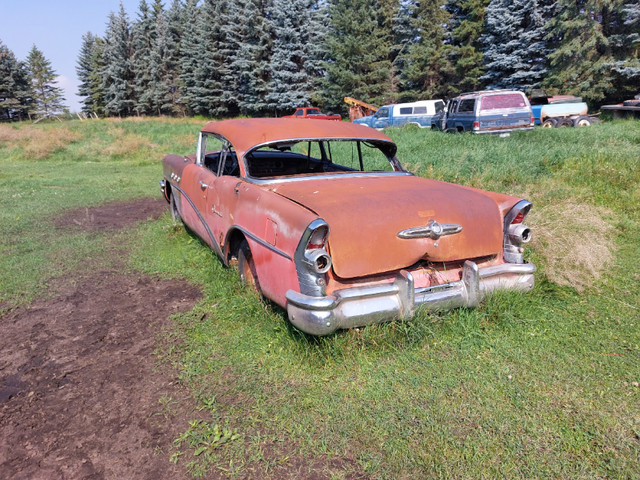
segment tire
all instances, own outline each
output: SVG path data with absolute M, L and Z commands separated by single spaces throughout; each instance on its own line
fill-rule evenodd
M 573 124 L 574 127 L 585 127 L 590 126 L 592 125 L 592 121 L 590 117 L 586 116 L 578 116 L 578 117 L 574 119 Z
M 239 246 L 238 255 L 238 264 L 237 266 L 239 275 L 241 282 L 251 290 L 261 295 L 261 291 L 257 273 L 251 250 L 247 241 L 243 240 Z
M 555 128 L 559 125 L 557 125 L 557 120 L 554 118 L 546 118 L 542 124 L 541 123 L 542 128 Z
M 175 200 L 175 195 L 171 193 L 170 198 L 170 210 L 172 218 L 175 223 L 183 223 L 181 216 L 177 208 L 177 206 Z
M 571 119 L 567 118 L 562 118 L 557 120 L 557 127 L 560 128 L 569 127 L 573 127 L 573 123 Z

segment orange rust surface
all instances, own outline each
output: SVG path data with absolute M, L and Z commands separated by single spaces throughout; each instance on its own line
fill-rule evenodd
M 501 212 L 493 199 L 470 189 L 463 189 L 448 183 L 411 176 L 381 176 L 377 177 L 341 177 L 328 180 L 283 183 L 269 186 L 272 190 L 313 210 L 330 225 L 329 245 L 335 272 L 339 277 L 348 278 L 381 273 L 408 267 L 423 259 L 436 262 L 495 255 L 501 251 L 503 235 Z M 463 225 L 462 232 L 435 240 L 430 238 L 402 239 L 396 235 L 402 230 L 426 225 L 432 219 L 442 224 L 449 223 Z
M 315 138 L 376 140 L 393 143 L 389 137 L 369 127 L 345 122 L 300 122 L 296 119 L 286 118 L 256 118 L 252 119 L 238 119 L 210 122 L 203 128 L 203 132 L 218 134 L 229 140 L 240 158 L 249 150 L 255 146 L 271 142 L 295 139 L 311 139 Z

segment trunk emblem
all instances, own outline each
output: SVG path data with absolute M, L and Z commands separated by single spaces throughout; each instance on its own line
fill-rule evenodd
M 397 235 L 398 237 L 404 239 L 425 238 L 429 238 L 436 240 L 442 236 L 455 234 L 461 232 L 463 228 L 461 225 L 455 224 L 441 224 L 434 220 L 430 220 L 427 225 L 418 227 L 411 228 L 400 231 Z

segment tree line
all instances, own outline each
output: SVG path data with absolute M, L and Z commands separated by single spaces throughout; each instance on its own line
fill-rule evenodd
M 21 120 L 35 117 L 40 119 L 53 116 L 64 108 L 64 99 L 62 89 L 56 86 L 56 74 L 50 63 L 39 49 L 34 45 L 30 51 L 27 58 L 24 62 L 18 60 L 13 53 L 0 40 L 0 121 Z
M 343 96 L 352 96 L 374 105 L 431 98 L 448 98 L 461 92 L 489 88 L 514 88 L 525 91 L 541 87 L 553 93 L 581 95 L 592 106 L 633 97 L 640 89 L 640 6 L 636 0 L 173 0 L 166 8 L 162 0 L 141 0 L 133 21 L 122 6 L 110 14 L 103 37 L 85 33 L 76 65 L 84 111 L 109 116 L 152 115 L 201 115 L 211 117 L 278 115 L 292 111 L 296 107 L 312 103 L 328 110 L 344 112 Z

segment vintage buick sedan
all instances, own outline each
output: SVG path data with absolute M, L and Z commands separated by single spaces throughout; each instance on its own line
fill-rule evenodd
M 257 118 L 209 122 L 200 133 L 195 156 L 167 155 L 163 161 L 164 177 L 160 184 L 174 218 L 181 220 L 217 253 L 225 265 L 237 264 L 241 279 L 266 297 L 286 309 L 291 324 L 312 335 L 326 335 L 342 329 L 411 316 L 416 308 L 437 309 L 476 306 L 487 294 L 497 289 L 529 290 L 533 287 L 535 266 L 523 260 L 523 245 L 531 239 L 530 229 L 523 224 L 532 204 L 519 198 L 418 177 L 404 170 L 396 156 L 396 145 L 384 134 L 365 126 L 335 122 L 301 122 L 294 119 Z

